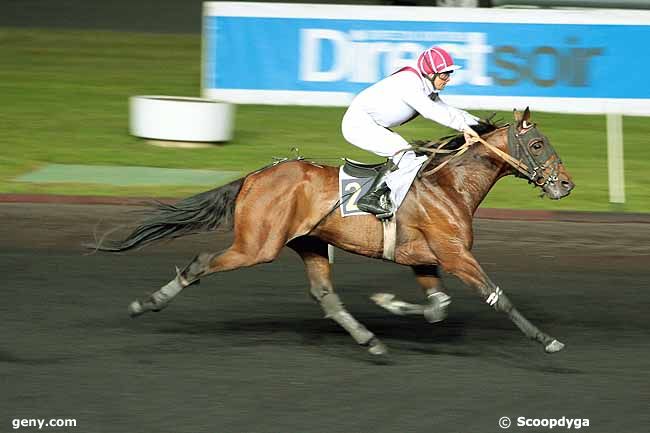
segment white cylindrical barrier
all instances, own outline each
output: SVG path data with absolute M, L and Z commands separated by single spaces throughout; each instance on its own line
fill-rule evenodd
M 232 138 L 234 118 L 234 106 L 229 103 L 201 98 L 166 96 L 132 96 L 130 100 L 130 134 L 140 137 L 163 140 L 207 142 L 220 142 L 227 141 Z

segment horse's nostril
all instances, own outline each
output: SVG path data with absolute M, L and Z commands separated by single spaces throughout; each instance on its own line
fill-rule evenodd
M 563 180 L 562 182 L 561 180 L 561 185 L 563 188 L 568 190 L 573 188 L 572 182 Z

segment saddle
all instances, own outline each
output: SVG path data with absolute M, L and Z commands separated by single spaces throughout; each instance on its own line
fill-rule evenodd
M 339 197 L 341 201 L 341 212 L 343 217 L 354 215 L 364 215 L 366 213 L 357 207 L 357 200 L 369 192 L 376 177 L 387 167 L 390 162 L 388 160 L 382 163 L 367 164 L 351 160 L 344 158 L 344 164 L 340 166 L 339 179 Z
M 343 171 L 347 174 L 353 177 L 358 178 L 368 178 L 375 177 L 378 173 L 386 168 L 390 161 L 390 160 L 380 163 L 364 163 L 344 158 Z

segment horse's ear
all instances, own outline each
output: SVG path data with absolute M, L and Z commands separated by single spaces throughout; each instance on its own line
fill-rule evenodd
M 523 114 L 514 109 L 513 112 L 517 126 L 521 129 L 522 128 L 527 128 L 530 124 L 529 120 L 530 118 L 530 112 L 529 107 L 526 107 L 526 108 L 523 113 Z

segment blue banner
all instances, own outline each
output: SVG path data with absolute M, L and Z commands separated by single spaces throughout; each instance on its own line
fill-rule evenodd
M 395 71 L 431 45 L 438 45 L 448 50 L 457 63 L 463 66 L 445 91 L 446 95 L 575 98 L 650 98 L 650 87 L 645 76 L 650 67 L 650 25 L 533 23 L 433 21 L 429 19 L 400 21 L 326 18 L 262 16 L 209 16 L 204 17 L 204 89 L 240 89 L 266 91 L 312 92 L 340 92 L 353 94 Z

